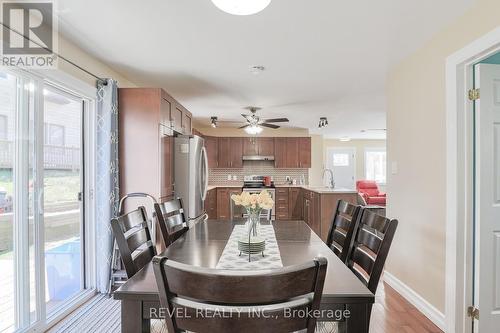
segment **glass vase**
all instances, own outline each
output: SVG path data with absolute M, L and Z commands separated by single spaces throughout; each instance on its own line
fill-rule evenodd
M 260 226 L 260 218 L 261 210 L 249 209 L 247 209 L 248 218 L 246 223 L 247 229 L 250 236 L 250 234 L 255 237 L 259 235 L 258 234 Z

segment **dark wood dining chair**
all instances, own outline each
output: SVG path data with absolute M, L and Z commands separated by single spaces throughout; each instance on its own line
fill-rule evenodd
M 159 203 L 154 203 L 154 208 L 163 241 L 166 247 L 167 247 L 185 233 L 189 229 L 183 207 L 182 199 L 178 198 L 173 200 L 158 204 Z
M 354 273 L 368 288 L 374 294 L 375 294 L 385 263 L 398 223 L 395 219 L 391 220 L 366 209 L 362 209 L 358 215 L 358 225 L 356 234 L 352 248 L 348 256 L 347 265 Z
M 145 208 L 141 206 L 137 209 L 126 214 L 120 216 L 111 220 L 111 225 L 125 270 L 128 278 L 132 277 L 134 274 L 151 261 L 156 254 L 154 243 L 152 242 L 148 224 L 148 220 Z
M 306 263 L 277 270 L 253 271 L 225 271 L 192 266 L 169 260 L 165 257 L 157 256 L 153 259 L 153 267 L 158 287 L 161 306 L 165 309 L 165 318 L 168 332 L 190 331 L 198 332 L 291 332 L 306 329 L 308 333 L 315 332 L 316 318 L 308 318 L 308 316 L 288 316 L 287 312 L 310 310 L 314 311 L 319 309 L 327 265 L 326 258 L 317 258 Z
M 357 227 L 357 218 L 360 211 L 360 207 L 349 203 L 343 200 L 339 200 L 336 207 L 330 227 L 327 239 L 326 244 L 341 260 L 342 262 L 346 263 L 350 248 L 351 248 L 353 240 Z

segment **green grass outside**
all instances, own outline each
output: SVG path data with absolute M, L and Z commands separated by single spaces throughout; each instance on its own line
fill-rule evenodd
M 72 201 L 77 201 L 77 195 L 80 190 L 80 178 L 79 171 L 63 170 L 44 170 L 44 199 L 45 203 L 52 203 Z M 12 195 L 13 191 L 13 180 L 12 169 L 0 169 L 0 188 L 3 188 L 7 191 L 8 195 Z

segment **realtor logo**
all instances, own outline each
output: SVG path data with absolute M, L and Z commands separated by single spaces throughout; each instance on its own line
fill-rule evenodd
M 57 67 L 57 57 L 55 53 L 57 52 L 57 19 L 54 13 L 54 1 L 32 1 L 28 2 L 20 1 L 1 1 L 2 17 L 2 56 L 0 65 L 10 67 L 33 68 L 53 68 Z

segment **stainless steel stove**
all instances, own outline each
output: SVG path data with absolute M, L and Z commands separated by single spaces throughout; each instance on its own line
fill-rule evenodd
M 264 182 L 264 176 L 254 175 L 244 177 L 244 182 L 242 190 L 244 192 L 248 192 L 252 194 L 258 194 L 264 190 L 268 191 L 274 202 L 276 197 L 276 193 L 275 189 L 274 182 L 271 181 L 271 185 L 266 186 Z M 275 220 L 275 204 L 270 211 L 271 220 Z M 262 210 L 262 217 L 268 217 L 269 213 L 270 212 Z M 242 217 L 246 217 L 246 213 L 244 213 Z

